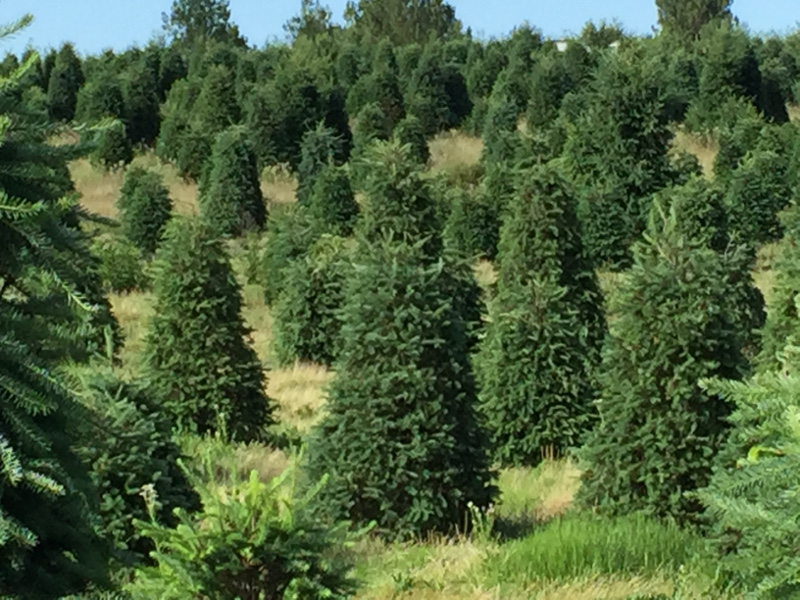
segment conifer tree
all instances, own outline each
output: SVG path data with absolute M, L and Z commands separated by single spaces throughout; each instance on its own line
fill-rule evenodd
M 82 443 L 84 413 L 57 370 L 58 364 L 71 356 L 68 347 L 77 346 L 88 351 L 83 333 L 102 308 L 81 292 L 79 283 L 88 273 L 76 274 L 88 253 L 82 235 L 71 226 L 77 209 L 67 198 L 71 185 L 66 162 L 79 152 L 72 146 L 53 147 L 46 143 L 53 129 L 41 126 L 47 115 L 33 115 L 19 105 L 19 86 L 32 59 L 0 82 L 7 93 L 0 95 L 0 139 L 0 189 L 4 190 L 0 205 L 0 404 L 0 453 L 4 467 L 0 475 L 0 596 L 54 598 L 81 593 L 91 583 L 103 584 L 106 579 L 106 547 L 92 529 L 91 480 L 73 450 Z M 31 21 L 29 17 L 3 29 L 3 36 L 14 33 Z
M 172 201 L 159 173 L 136 166 L 126 172 L 117 202 L 117 206 L 124 233 L 140 250 L 145 255 L 151 255 L 155 252 L 163 233 L 164 228 L 171 216 L 172 208 Z
M 476 362 L 479 382 L 481 403 L 498 461 L 507 465 L 537 465 L 547 448 L 558 455 L 579 445 L 596 420 L 595 383 L 605 329 L 602 297 L 593 267 L 584 250 L 573 198 L 560 176 L 551 167 L 539 167 L 519 173 L 520 182 L 500 234 L 497 290 L 489 306 L 489 325 Z
M 451 208 L 444 230 L 445 245 L 458 253 L 466 257 L 481 256 L 489 260 L 494 260 L 497 254 L 499 238 L 500 222 L 500 204 L 486 192 L 485 188 L 481 187 L 471 190 L 457 189 L 450 193 Z
M 610 313 L 616 316 L 604 354 L 601 369 L 600 422 L 588 441 L 583 455 L 586 467 L 579 497 L 582 504 L 592 506 L 605 513 L 618 514 L 641 511 L 660 516 L 670 516 L 684 522 L 696 520 L 702 508 L 697 499 L 685 495 L 708 484 L 715 453 L 727 435 L 730 405 L 725 399 L 701 389 L 698 382 L 707 376 L 738 380 L 746 374 L 748 365 L 742 353 L 743 341 L 739 303 L 743 288 L 753 288 L 749 265 L 734 257 L 718 254 L 705 245 L 677 234 L 674 214 L 634 249 L 634 263 L 629 276 L 611 299 Z
M 364 106 L 357 116 L 353 129 L 353 150 L 350 162 L 352 181 L 356 189 L 361 189 L 365 184 L 364 180 L 369 169 L 362 162 L 364 157 L 368 155 L 370 146 L 377 141 L 384 141 L 390 139 L 391 131 L 387 128 L 385 116 L 379 106 L 373 102 Z
M 315 129 L 306 132 L 301 143 L 301 159 L 297 174 L 297 198 L 299 203 L 306 203 L 314 186 L 316 179 L 325 168 L 339 162 L 342 143 L 333 130 L 326 127 L 321 121 Z
M 199 127 L 207 134 L 214 135 L 240 122 L 241 112 L 236 99 L 235 84 L 235 76 L 224 66 L 218 65 L 210 68 L 208 73 L 203 80 L 202 87 L 193 109 Z
M 48 80 L 48 105 L 51 118 L 57 121 L 70 121 L 74 118 L 77 101 L 77 94 L 84 82 L 84 78 L 80 60 L 77 56 L 72 45 L 66 42 L 59 51 Z
M 125 74 L 123 90 L 125 99 L 126 117 L 126 125 L 131 143 L 150 145 L 154 143 L 158 135 L 160 126 L 159 103 L 157 73 L 153 73 L 142 60 Z
M 342 167 L 328 166 L 321 171 L 316 180 L 308 202 L 307 209 L 310 219 L 315 222 L 315 226 L 318 231 L 340 236 L 347 237 L 352 234 L 359 214 L 359 210 L 346 168 Z
M 237 126 L 229 129 L 218 135 L 213 147 L 207 182 L 202 186 L 199 200 L 202 216 L 222 234 L 238 236 L 244 231 L 262 228 L 266 222 L 267 212 L 260 186 L 260 179 L 255 154 L 243 128 Z
M 116 78 L 104 75 L 90 81 L 80 89 L 77 97 L 76 112 L 76 120 L 88 123 L 98 122 L 105 117 L 111 117 L 119 119 L 125 119 L 125 105 L 121 87 Z
M 108 170 L 115 170 L 128 164 L 133 160 L 133 150 L 129 141 L 126 128 L 123 122 L 118 119 L 99 129 L 95 135 L 94 148 L 90 157 L 92 162 Z
M 245 339 L 249 332 L 241 316 L 241 294 L 222 243 L 204 221 L 173 218 L 169 224 L 154 264 L 155 311 L 147 336 L 146 355 L 150 379 L 164 411 L 179 429 L 198 433 L 217 432 L 230 439 L 244 441 L 265 439 L 265 428 L 273 422 L 273 405 L 264 395 L 264 376 L 261 364 L 251 346 Z
M 410 115 L 399 121 L 393 132 L 393 136 L 402 144 L 410 144 L 414 155 L 420 164 L 426 165 L 430 158 L 430 151 L 422 124 L 417 117 Z

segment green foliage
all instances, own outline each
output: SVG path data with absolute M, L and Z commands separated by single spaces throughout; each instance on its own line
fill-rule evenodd
M 296 496 L 294 466 L 267 483 L 259 480 L 254 470 L 246 482 L 233 475 L 232 485 L 222 489 L 202 489 L 203 512 L 193 518 L 184 511 L 177 512 L 178 524 L 174 529 L 155 522 L 137 521 L 137 525 L 157 546 L 152 554 L 157 566 L 139 569 L 130 588 L 135 597 L 161 598 L 165 600 L 178 600 L 188 597 L 233 598 L 261 597 L 268 600 L 314 598 L 346 599 L 352 596 L 355 586 L 349 576 L 350 566 L 345 550 L 353 538 L 344 522 L 328 528 L 310 516 L 307 506 L 325 480 L 301 497 Z M 210 476 L 214 466 L 207 460 L 203 467 Z
M 446 87 L 447 81 L 438 49 L 435 45 L 429 45 L 420 57 L 419 62 L 411 77 L 406 94 L 408 113 L 418 118 L 421 124 L 426 137 L 458 124 L 457 119 L 451 112 L 450 107 L 451 99 Z
M 181 41 L 189 48 L 206 40 L 237 42 L 239 37 L 237 27 L 230 23 L 230 12 L 228 0 L 174 0 L 169 15 L 164 17 L 164 27 L 176 38 Z
M 114 544 L 117 559 L 128 565 L 147 560 L 153 543 L 134 528 L 133 521 L 146 519 L 148 515 L 141 491 L 150 486 L 158 495 L 157 518 L 161 522 L 173 527 L 176 523 L 172 510 L 179 507 L 190 511 L 199 510 L 199 498 L 178 466 L 181 452 L 171 435 L 171 423 L 161 414 L 158 406 L 141 383 L 123 383 L 109 371 L 93 371 L 79 374 L 83 404 L 91 411 L 90 428 L 85 444 L 78 450 L 79 457 L 91 468 L 90 474 L 100 500 L 99 512 L 102 536 Z
M 725 201 L 729 218 L 731 237 L 738 242 L 755 245 L 779 240 L 783 234 L 783 229 L 777 214 L 787 206 L 792 198 L 793 192 L 788 179 L 788 160 L 772 151 L 750 153 L 742 161 L 736 171 L 731 174 Z
M 796 525 L 798 509 L 794 499 L 800 467 L 800 431 L 797 424 L 800 411 L 800 381 L 796 374 L 796 347 L 786 349 L 794 364 L 790 374 L 762 373 L 746 383 L 727 381 L 708 381 L 703 384 L 711 393 L 720 395 L 734 404 L 735 409 L 730 417 L 732 427 L 729 439 L 722 455 L 726 460 L 721 462 L 708 487 L 697 494 L 709 510 L 713 525 L 710 536 L 719 558 L 719 571 L 726 583 L 734 583 L 736 591 L 744 591 L 751 598 L 794 598 L 800 591 L 797 576 L 800 564 L 793 549 L 799 541 Z
M 127 238 L 108 233 L 99 235 L 92 240 L 91 251 L 99 260 L 99 274 L 105 291 L 113 293 L 122 293 L 148 289 L 150 284 L 149 278 L 143 269 L 141 249 Z
M 227 67 L 221 65 L 212 66 L 203 81 L 200 93 L 193 107 L 194 118 L 196 119 L 198 128 L 207 134 L 213 135 L 222 131 L 239 122 L 241 114 L 236 98 L 234 76 Z
M 459 33 L 461 25 L 455 16 L 455 8 L 442 0 L 360 0 L 347 7 L 346 17 L 354 22 L 354 32 L 360 38 L 369 41 L 387 38 L 397 47 L 416 42 L 422 44 L 431 39 L 441 39 Z
M 344 237 L 351 236 L 359 214 L 359 207 L 356 201 L 348 173 L 345 167 L 328 166 L 318 174 L 308 202 L 307 211 L 310 219 L 315 222 L 316 229 L 321 232 L 325 232 Z
M 596 420 L 596 410 L 594 406 L 596 370 L 600 361 L 600 349 L 606 330 L 602 296 L 594 269 L 583 248 L 580 225 L 574 210 L 574 200 L 562 178 L 551 168 L 540 167 L 519 173 L 520 182 L 500 232 L 497 290 L 489 305 L 489 324 L 476 361 L 482 411 L 491 436 L 496 460 L 505 465 L 536 466 L 548 452 L 559 456 L 579 445 Z
M 283 272 L 282 289 L 273 312 L 274 350 L 278 363 L 283 366 L 289 366 L 297 361 L 308 362 L 332 366 L 339 351 L 341 322 L 338 314 L 344 299 L 343 287 L 350 267 L 350 248 L 346 239 L 326 235 L 321 237 L 311 249 L 308 256 L 292 261 Z
M 316 507 L 329 519 L 347 517 L 357 523 L 376 521 L 381 532 L 391 537 L 406 537 L 434 530 L 451 531 L 466 522 L 468 502 L 485 509 L 494 494 L 485 443 L 475 410 L 475 389 L 468 358 L 467 331 L 459 310 L 454 305 L 452 279 L 443 261 L 431 263 L 420 242 L 413 246 L 389 237 L 369 243 L 361 242 L 345 289 L 341 351 L 336 366 L 338 375 L 329 389 L 327 414 L 309 441 L 307 471 L 312 481 L 322 473 L 330 473 L 330 484 L 323 489 Z
M 727 180 L 748 152 L 754 149 L 759 145 L 766 123 L 751 104 L 741 99 L 728 101 L 726 106 L 727 122 L 720 128 L 718 135 L 719 151 L 715 157 L 714 164 L 714 176 Z
M 341 163 L 342 153 L 341 149 L 342 143 L 333 130 L 325 127 L 324 123 L 319 123 L 316 128 L 307 132 L 303 137 L 301 144 L 301 159 L 297 174 L 297 198 L 299 203 L 307 203 L 317 178 L 323 170 L 332 165 Z
M 99 78 L 90 80 L 78 91 L 75 117 L 78 122 L 92 123 L 100 121 L 106 117 L 121 119 L 125 118 L 125 105 L 121 86 L 117 78 L 104 73 Z
M 128 132 L 128 136 L 132 144 L 152 145 L 158 136 L 160 124 L 159 105 L 159 94 L 157 74 L 152 71 L 145 64 L 141 63 L 128 70 L 125 74 L 123 81 L 123 88 L 126 112 L 126 125 Z
M 482 155 L 483 163 L 496 163 L 510 161 L 516 149 L 514 142 L 517 138 L 518 109 L 512 100 L 505 96 L 493 94 L 489 102 L 488 109 L 483 126 L 482 136 L 484 143 L 484 149 Z
M 71 121 L 75 116 L 78 92 L 84 82 L 80 59 L 76 56 L 73 46 L 67 43 L 62 46 L 57 55 L 48 80 L 48 105 L 50 117 L 56 121 Z
M 512 583 L 523 586 L 542 581 L 561 581 L 578 580 L 598 575 L 633 576 L 662 575 L 666 572 L 675 575 L 681 567 L 694 562 L 696 555 L 704 551 L 702 538 L 669 522 L 663 524 L 639 514 L 608 518 L 577 514 L 571 514 L 563 518 L 554 520 L 529 537 L 503 545 L 500 555 L 486 565 L 488 580 L 496 585 Z
M 303 259 L 308 253 L 309 249 L 319 236 L 319 231 L 305 210 L 300 205 L 285 205 L 274 211 L 270 215 L 267 231 L 267 239 L 261 259 L 261 278 L 265 286 L 265 302 L 272 307 L 284 288 L 284 270 L 295 260 Z
M 146 358 L 151 382 L 163 410 L 179 429 L 201 433 L 218 431 L 226 438 L 245 441 L 265 438 L 265 427 L 272 423 L 272 404 L 264 395 L 264 374 L 257 356 L 245 337 L 249 333 L 241 316 L 242 301 L 240 291 L 221 240 L 217 239 L 209 225 L 202 221 L 173 218 L 168 225 L 154 264 L 154 313 L 147 336 Z
M 91 161 L 105 169 L 112 170 L 122 168 L 133 160 L 133 153 L 126 127 L 123 122 L 116 120 L 99 128 L 95 133 L 94 148 L 90 157 Z
M 684 522 L 696 519 L 703 506 L 685 494 L 708 484 L 715 453 L 727 434 L 730 404 L 723 398 L 699 388 L 698 381 L 705 377 L 742 378 L 748 370 L 742 350 L 746 333 L 741 330 L 742 312 L 741 297 L 752 292 L 753 286 L 748 264 L 735 253 L 722 255 L 677 233 L 674 215 L 634 248 L 634 265 L 611 298 L 610 312 L 615 318 L 603 355 L 601 370 L 600 424 L 590 436 L 583 454 L 586 465 L 578 501 L 607 514 L 622 514 L 641 511 L 657 516 L 670 516 Z
M 201 189 L 199 200 L 202 217 L 221 234 L 238 236 L 245 231 L 264 228 L 267 212 L 260 186 L 260 178 L 255 154 L 244 129 L 240 127 L 233 127 L 218 135 L 213 147 L 207 185 Z
M 19 105 L 19 85 L 32 62 L 0 81 L 5 92 L 0 98 L 0 190 L 0 323 L 0 484 L 0 595 L 7 597 L 54 598 L 82 592 L 90 583 L 103 584 L 107 578 L 106 548 L 92 528 L 91 486 L 87 471 L 72 450 L 81 443 L 85 414 L 56 368 L 60 362 L 92 350 L 87 339 L 93 336 L 93 324 L 105 308 L 81 288 L 92 283 L 93 273 L 85 268 L 88 251 L 78 226 L 76 202 L 68 196 L 72 186 L 66 162 L 80 153 L 75 146 L 51 146 L 46 141 L 53 131 L 43 114 L 32 114 Z M 30 19 L 3 28 L 2 37 L 20 30 Z
M 467 257 L 481 256 L 489 260 L 494 260 L 497 254 L 500 226 L 500 207 L 497 201 L 482 188 L 467 191 L 458 189 L 450 193 L 451 208 L 443 234 L 446 246 L 460 254 Z
M 171 217 L 172 203 L 162 177 L 158 172 L 136 166 L 126 172 L 117 202 L 120 220 L 125 236 L 137 246 L 144 255 L 150 255 L 154 253 L 162 236 L 164 227 Z
M 419 119 L 413 115 L 409 115 L 399 121 L 393 132 L 393 137 L 402 144 L 406 144 L 410 145 L 414 155 L 420 164 L 426 165 L 430 158 L 430 152 L 423 126 Z
M 703 27 L 710 22 L 723 20 L 727 21 L 731 20 L 730 6 L 733 0 L 681 0 L 656 0 L 659 23 L 665 33 L 687 42 L 691 42 L 699 36 Z

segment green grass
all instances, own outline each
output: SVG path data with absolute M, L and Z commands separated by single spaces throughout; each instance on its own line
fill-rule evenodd
M 673 524 L 662 524 L 640 515 L 612 518 L 604 518 L 575 513 L 552 521 L 529 537 L 504 544 L 484 565 L 489 581 L 496 584 L 514 584 L 524 586 L 537 581 L 567 581 L 595 575 L 625 575 L 629 576 L 654 575 L 666 572 L 676 573 L 682 565 L 692 564 L 703 549 L 703 540 Z

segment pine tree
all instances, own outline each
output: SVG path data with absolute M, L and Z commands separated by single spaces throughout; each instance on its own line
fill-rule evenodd
M 742 352 L 743 341 L 739 301 L 744 288 L 753 288 L 748 264 L 744 269 L 740 260 L 716 252 L 675 232 L 675 218 L 668 218 L 662 228 L 634 247 L 634 263 L 629 275 L 611 299 L 610 314 L 616 316 L 601 364 L 600 424 L 589 438 L 583 456 L 586 464 L 579 502 L 613 514 L 643 511 L 659 516 L 670 516 L 684 522 L 696 520 L 702 508 L 697 500 L 685 494 L 708 484 L 715 453 L 727 435 L 731 406 L 726 400 L 699 387 L 698 381 L 709 376 L 738 381 L 747 373 L 747 364 Z
M 236 100 L 235 85 L 235 76 L 224 66 L 220 65 L 211 67 L 203 80 L 201 91 L 193 107 L 194 116 L 198 123 L 198 127 L 207 134 L 214 135 L 240 122 L 241 112 Z
M 656 0 L 659 24 L 665 32 L 687 42 L 691 42 L 699 36 L 701 30 L 706 24 L 715 20 L 731 20 L 730 8 L 731 0 L 664 0 Z
M 230 439 L 246 441 L 264 439 L 266 426 L 272 423 L 273 405 L 264 395 L 264 376 L 261 363 L 245 337 L 249 333 L 241 316 L 241 294 L 222 243 L 204 221 L 173 218 L 169 224 L 154 264 L 155 311 L 147 337 L 146 356 L 150 379 L 164 411 L 179 429 L 200 433 L 219 432 Z
M 89 123 L 97 122 L 106 117 L 121 119 L 125 118 L 125 105 L 121 86 L 115 77 L 105 75 L 90 81 L 78 92 L 75 118 L 79 121 Z
M 78 92 L 84 82 L 80 59 L 76 56 L 73 46 L 67 43 L 62 46 L 58 53 L 48 80 L 48 105 L 51 118 L 57 121 L 71 121 L 75 115 Z
M 370 243 L 361 242 L 352 274 L 347 283 L 342 318 L 342 348 L 336 367 L 338 375 L 328 392 L 328 413 L 309 440 L 307 472 L 312 481 L 327 472 L 332 478 L 319 497 L 319 511 L 330 520 L 345 517 L 359 524 L 376 520 L 380 531 L 390 537 L 407 537 L 435 530 L 448 532 L 465 523 L 468 502 L 485 508 L 493 496 L 486 446 L 475 410 L 475 388 L 469 364 L 466 327 L 453 303 L 452 290 L 442 262 L 430 262 L 420 243 L 413 245 L 390 237 Z M 380 445 L 367 441 L 381 439 Z
M 593 267 L 584 250 L 573 199 L 561 177 L 550 167 L 538 167 L 519 174 L 520 183 L 501 230 L 498 257 L 498 275 L 497 290 L 489 306 L 489 326 L 476 363 L 479 376 L 481 407 L 491 434 L 497 460 L 506 465 L 537 465 L 548 448 L 558 456 L 579 445 L 596 420 L 595 383 L 605 329 L 602 297 Z
M 339 162 L 342 143 L 333 130 L 326 127 L 321 121 L 316 128 L 307 132 L 303 137 L 301 144 L 301 159 L 297 174 L 297 201 L 302 204 L 307 202 L 315 183 L 316 179 L 325 168 Z
M 144 63 L 140 62 L 129 70 L 125 75 L 123 88 L 125 100 L 126 115 L 126 125 L 131 143 L 135 145 L 139 144 L 152 145 L 158 136 L 160 124 L 158 87 L 157 74 L 152 72 Z
M 82 235 L 69 224 L 78 209 L 67 197 L 71 187 L 66 161 L 79 153 L 71 146 L 53 147 L 46 142 L 53 129 L 41 126 L 47 115 L 32 115 L 20 107 L 17 93 L 0 94 L 0 139 L 0 188 L 4 191 L 0 204 L 0 404 L 0 453 L 4 467 L 0 476 L 0 593 L 3 597 L 52 598 L 81 593 L 92 582 L 102 584 L 106 579 L 106 547 L 93 531 L 90 481 L 85 466 L 80 463 L 72 449 L 82 443 L 83 411 L 57 371 L 58 363 L 70 357 L 69 347 L 76 346 L 88 351 L 83 334 L 101 306 L 93 306 L 80 289 L 81 275 L 75 274 L 75 264 L 82 264 L 87 252 Z M 33 62 L 35 55 L 2 82 L 3 90 L 16 91 Z M 29 17 L 3 30 L 4 36 L 15 32 L 31 21 Z
M 255 154 L 243 128 L 239 127 L 232 127 L 219 135 L 214 143 L 206 186 L 202 186 L 199 200 L 202 216 L 222 234 L 238 236 L 244 231 L 263 228 L 266 221 L 267 212 L 260 186 L 260 179 Z
M 307 211 L 317 230 L 344 237 L 351 236 L 359 214 L 359 206 L 355 199 L 349 176 L 345 167 L 328 166 L 321 171 L 317 177 L 308 201 Z
M 427 165 L 430 158 L 430 152 L 422 123 L 414 115 L 409 115 L 399 121 L 393 132 L 393 137 L 398 140 L 401 144 L 407 144 L 411 146 L 414 155 L 420 164 Z
M 497 201 L 488 194 L 483 187 L 470 190 L 456 189 L 450 193 L 450 202 L 451 208 L 444 230 L 445 245 L 465 257 L 481 256 L 486 259 L 493 261 L 496 257 L 498 248 L 500 224 L 500 207 Z
M 133 159 L 133 151 L 127 133 L 127 129 L 122 121 L 116 120 L 100 128 L 95 133 L 94 148 L 90 157 L 92 162 L 108 170 L 116 170 L 130 163 Z
M 140 167 L 133 167 L 126 172 L 117 202 L 117 206 L 124 233 L 140 250 L 145 255 L 153 255 L 161 239 L 164 228 L 171 216 L 172 208 L 172 201 L 159 173 Z

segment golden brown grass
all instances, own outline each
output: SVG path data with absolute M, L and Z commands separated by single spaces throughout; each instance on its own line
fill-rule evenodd
M 474 265 L 473 270 L 478 284 L 485 290 L 489 288 L 497 279 L 497 274 L 493 263 L 487 260 L 480 260 Z
M 266 168 L 262 174 L 262 180 L 261 187 L 265 200 L 271 203 L 280 204 L 295 202 L 296 200 L 297 181 L 286 168 L 278 167 Z
M 716 140 L 690 133 L 680 128 L 676 133 L 673 142 L 673 149 L 677 151 L 684 151 L 696 156 L 702 167 L 704 175 L 708 178 L 712 178 L 714 161 L 719 150 L 719 146 Z
M 437 136 L 428 143 L 431 155 L 431 169 L 435 171 L 452 171 L 464 166 L 471 166 L 478 163 L 483 149 L 483 142 L 481 138 L 454 131 L 450 131 Z
M 575 464 L 566 460 L 546 460 L 535 469 L 525 468 L 512 468 L 501 471 L 498 483 L 501 493 L 498 509 L 498 516 L 533 521 L 543 521 L 561 515 L 569 509 L 580 484 L 580 472 Z
M 271 370 L 268 375 L 269 379 L 267 394 L 276 401 L 280 407 L 278 417 L 280 421 L 294 426 L 302 432 L 306 432 L 318 421 L 322 414 L 325 402 L 324 395 L 324 388 L 332 381 L 334 374 L 322 366 L 309 364 L 297 364 L 290 368 Z
M 787 111 L 791 120 L 793 121 L 800 120 L 800 105 L 787 105 Z
M 118 320 L 124 336 L 124 346 L 120 354 L 123 373 L 135 373 L 139 366 L 139 362 L 145 343 L 145 337 L 150 317 L 152 315 L 151 294 L 147 293 L 134 292 L 127 294 L 109 294 L 109 299 L 113 313 Z

